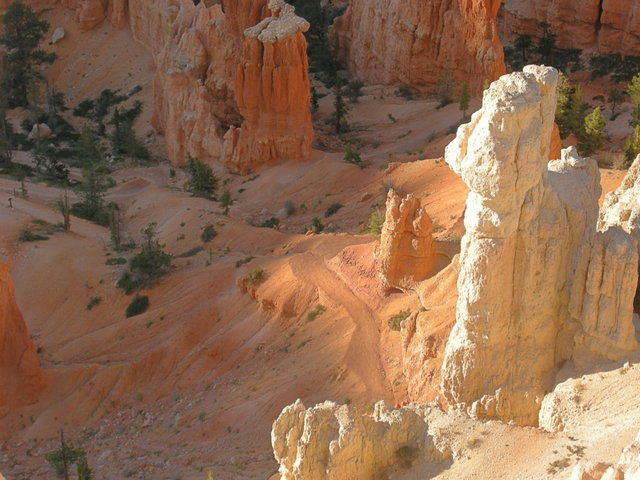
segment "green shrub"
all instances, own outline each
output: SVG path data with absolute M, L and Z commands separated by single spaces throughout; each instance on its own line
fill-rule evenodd
M 254 269 L 249 272 L 246 278 L 247 282 L 251 285 L 255 286 L 259 285 L 265 281 L 267 277 L 266 272 L 262 269 Z
M 309 227 L 309 231 L 315 234 L 321 233 L 324 229 L 324 226 L 321 221 L 319 217 L 314 217 L 312 220 L 311 226 Z
M 280 223 L 279 219 L 275 217 L 271 217 L 260 224 L 259 227 L 263 228 L 267 228 L 278 229 Z
M 217 235 L 217 232 L 214 226 L 210 224 L 209 224 L 204 227 L 204 228 L 200 238 L 203 242 L 207 243 L 214 239 Z
M 237 260 L 235 264 L 236 268 L 240 268 L 239 267 L 248 263 L 254 259 L 256 257 L 250 256 L 248 256 L 243 259 L 239 260 Z
M 388 326 L 390 330 L 397 331 L 401 331 L 401 322 L 410 316 L 411 313 L 410 310 L 403 310 L 388 319 Z
M 307 321 L 309 322 L 313 321 L 319 316 L 323 314 L 328 309 L 322 305 L 318 304 L 312 309 L 307 313 Z
M 144 282 L 139 279 L 133 277 L 130 272 L 126 271 L 117 282 L 116 286 L 124 291 L 128 295 L 129 295 L 140 288 L 144 287 Z
M 344 147 L 344 151 L 345 153 L 343 158 L 345 162 L 354 164 L 361 168 L 365 167 L 364 163 L 361 158 L 361 156 L 359 152 L 353 149 L 350 143 L 346 143 Z
M 101 297 L 95 296 L 93 297 L 91 297 L 86 307 L 87 310 L 91 310 L 95 307 L 101 303 Z
M 49 238 L 48 236 L 44 236 L 33 232 L 30 228 L 26 227 L 27 228 L 22 229 L 19 236 L 18 240 L 21 242 L 30 242 L 48 240 Z
M 127 263 L 127 262 L 126 258 L 120 257 L 114 257 L 112 258 L 108 258 L 105 262 L 106 265 L 123 265 Z
M 377 210 L 371 213 L 370 220 L 368 226 L 363 229 L 360 233 L 373 233 L 376 235 L 380 235 L 382 230 L 383 225 L 385 220 L 385 215 L 381 211 Z
M 208 165 L 196 158 L 189 155 L 184 169 L 189 177 L 187 188 L 190 193 L 194 196 L 212 199 L 218 182 L 218 179 L 213 171 Z
M 204 250 L 204 248 L 200 246 L 191 249 L 178 255 L 177 254 L 177 258 L 187 258 L 192 257 L 196 255 L 200 252 Z
M 324 217 L 327 218 L 333 215 L 339 211 L 340 209 L 344 207 L 345 206 L 339 203 L 334 203 L 328 207 L 324 214 Z
M 126 309 L 126 317 L 128 318 L 139 315 L 143 313 L 148 309 L 149 305 L 149 300 L 148 296 L 142 296 L 136 295 L 136 296 Z

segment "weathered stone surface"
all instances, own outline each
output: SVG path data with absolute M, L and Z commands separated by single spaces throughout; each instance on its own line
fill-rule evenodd
M 572 471 L 571 480 L 636 480 L 640 479 L 640 434 L 637 435 L 633 443 L 624 449 L 618 462 L 614 465 L 609 464 L 584 461 L 577 464 Z
M 38 140 L 50 138 L 52 134 L 52 131 L 50 127 L 44 123 L 39 124 L 34 124 L 32 128 L 27 137 L 30 140 Z
M 387 196 L 385 220 L 383 225 L 379 244 L 374 255 L 379 266 L 381 280 L 384 288 L 411 289 L 420 281 L 425 279 L 437 266 L 437 261 L 433 250 L 432 227 L 432 221 L 418 198 L 411 194 L 405 197 L 390 189 Z
M 538 26 L 538 22 L 548 22 L 552 30 L 557 36 L 556 42 L 558 47 L 565 48 L 592 49 L 601 53 L 617 52 L 629 55 L 640 55 L 640 0 L 588 0 L 577 2 L 569 0 L 533 0 L 524 2 L 519 0 L 505 0 L 503 9 L 501 13 L 504 38 L 510 41 L 520 34 L 529 34 L 535 37 L 541 35 L 542 31 Z
M 54 44 L 63 39 L 65 35 L 65 30 L 61 27 L 57 27 L 54 31 L 51 38 L 51 43 Z
M 5 264 L 0 264 L 0 416 L 7 414 L 7 409 L 13 405 L 35 402 L 35 395 L 44 387 L 44 378 L 35 349 L 28 332 L 21 313 L 16 303 L 14 289 L 9 273 L 9 266 Z
M 280 465 L 279 471 L 281 480 L 345 480 L 366 480 L 391 473 L 398 468 L 406 468 L 415 462 L 440 462 L 450 454 L 438 451 L 428 430 L 426 411 L 429 407 L 412 404 L 401 409 L 388 409 L 383 402 L 376 403 L 372 416 L 362 416 L 346 405 L 341 406 L 329 401 L 306 410 L 301 401 L 297 400 L 294 404 L 285 408 L 273 425 L 271 438 L 275 457 Z
M 225 163 L 234 171 L 246 173 L 258 166 L 274 162 L 291 161 L 304 161 L 309 158 L 313 136 L 313 131 L 309 109 L 310 91 L 306 50 L 306 41 L 302 33 L 310 28 L 308 22 L 297 16 L 293 7 L 281 1 L 271 0 L 269 4 L 274 16 L 265 19 L 255 26 L 245 30 L 243 59 L 237 70 L 234 89 L 238 109 L 244 120 L 239 128 L 231 128 L 225 136 Z
M 462 241 L 456 322 L 447 345 L 442 370 L 442 390 L 449 402 L 467 409 L 477 416 L 495 417 L 530 425 L 537 424 L 540 405 L 544 396 L 552 387 L 557 366 L 566 359 L 578 360 L 595 355 L 618 359 L 636 347 L 632 318 L 632 303 L 637 281 L 638 253 L 635 239 L 618 228 L 597 233 L 599 174 L 595 161 L 578 157 L 574 148 L 563 150 L 561 159 L 548 163 L 558 73 L 552 68 L 528 66 L 524 72 L 503 76 L 485 92 L 482 110 L 473 115 L 470 123 L 459 128 L 457 138 L 447 147 L 445 159 L 470 188 L 465 217 L 466 233 Z
M 493 80 L 505 72 L 502 47 L 497 32 L 496 18 L 500 5 L 500 0 L 439 0 L 427 2 L 416 0 L 397 1 L 393 0 L 353 0 L 344 15 L 335 20 L 334 31 L 337 35 L 338 53 L 339 57 L 352 73 L 367 84 L 408 84 L 423 90 L 432 91 L 437 88 L 438 80 L 449 71 L 454 82 L 458 85 L 468 81 L 474 91 L 478 91 L 485 80 Z

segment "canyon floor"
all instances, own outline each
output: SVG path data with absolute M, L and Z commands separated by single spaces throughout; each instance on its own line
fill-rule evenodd
M 53 77 L 72 105 L 107 88 L 125 90 L 140 84 L 146 111 L 136 125 L 160 161 L 154 166 L 120 169 L 112 175 L 116 182 L 106 198 L 121 205 L 124 236 L 140 242 L 142 227 L 156 221 L 161 241 L 174 258 L 175 269 L 151 289 L 141 292 L 151 299 L 147 313 L 127 319 L 124 311 L 132 299 L 114 286 L 124 267 L 105 264 L 107 259 L 123 255 L 110 250 L 109 229 L 72 217 L 71 232 L 53 232 L 47 241 L 20 243 L 17 238 L 25 226 L 45 230 L 62 221 L 53 204 L 62 190 L 27 181 L 27 197 L 19 196 L 20 182 L 0 177 L 0 254 L 11 263 L 17 298 L 47 375 L 47 388 L 36 402 L 0 419 L 0 470 L 8 480 L 55 478 L 43 455 L 58 447 L 58 430 L 63 427 L 67 440 L 86 449 L 97 478 L 205 479 L 210 471 L 216 480 L 270 478 L 277 470 L 270 443 L 270 426 L 283 408 L 300 397 L 307 407 L 327 399 L 354 404 L 366 414 L 379 399 L 393 405 L 408 400 L 401 358 L 401 334 L 388 328 L 388 319 L 402 310 L 421 308 L 417 294 L 381 292 L 373 265 L 376 235 L 362 233 L 374 211 L 382 212 L 389 187 L 425 198 L 445 271 L 459 245 L 467 189 L 440 157 L 462 115 L 455 104 L 437 110 L 434 99 L 408 100 L 397 96 L 392 88 L 366 87 L 360 101 L 350 106 L 351 133 L 339 141 L 324 123 L 332 110 L 332 96 L 323 97 L 316 117 L 317 137 L 311 162 L 276 166 L 243 177 L 218 170 L 221 190 L 230 190 L 234 202 L 226 216 L 217 202 L 193 197 L 185 190 L 186 176 L 162 158 L 162 138 L 150 129 L 152 59 L 130 39 L 126 30 L 114 33 L 106 21 L 93 33 L 91 41 L 61 43 Z M 568 478 L 573 464 L 583 458 L 614 463 L 639 430 L 640 414 L 635 386 L 640 379 L 640 357 L 633 357 L 629 364 L 594 364 L 580 370 L 568 364 L 560 373 L 569 421 L 564 432 L 551 434 L 535 429 L 444 415 L 434 408 L 431 421 L 450 444 L 455 456 L 452 464 L 397 473 L 394 478 L 494 478 L 515 479 Z M 341 141 L 352 141 L 368 166 L 363 169 L 344 162 Z M 603 194 L 618 187 L 625 172 L 602 167 Z M 609 131 L 613 144 L 623 135 L 630 109 L 629 105 Z M 266 272 L 266 281 L 255 288 L 243 288 L 243 280 L 256 268 Z M 48 21 L 64 24 L 70 38 L 80 34 L 65 13 L 56 12 Z M 219 234 L 207 244 L 200 239 L 204 226 L 213 225 Z M 280 230 L 252 226 L 272 217 L 280 218 Z M 321 234 L 306 234 L 314 216 L 326 226 Z M 607 86 L 594 83 L 587 95 L 595 96 Z M 108 60 L 116 50 L 127 52 L 109 67 Z M 100 35 L 110 35 L 109 49 L 100 49 Z M 16 152 L 16 162 L 32 162 L 28 153 Z M 333 216 L 324 216 L 332 204 L 344 205 Z M 605 152 L 600 160 L 605 167 L 612 157 Z M 439 292 L 444 305 L 452 292 Z M 95 307 L 87 308 L 93 298 L 101 299 Z M 203 248 L 192 255 L 182 255 L 197 247 Z

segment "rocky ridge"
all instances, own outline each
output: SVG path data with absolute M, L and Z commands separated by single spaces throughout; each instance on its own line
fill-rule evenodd
M 412 0 L 399 2 L 388 0 L 353 0 L 343 15 L 335 20 L 334 29 L 337 39 L 337 53 L 350 72 L 366 84 L 406 84 L 427 91 L 435 91 L 440 80 L 448 74 L 457 87 L 468 81 L 474 91 L 479 91 L 486 80 L 492 81 L 505 72 L 502 47 L 498 35 L 496 20 L 501 0 L 439 0 L 426 3 L 418 0 Z

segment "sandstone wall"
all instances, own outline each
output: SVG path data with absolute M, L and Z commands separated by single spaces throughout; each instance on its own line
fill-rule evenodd
M 468 81 L 474 91 L 478 91 L 485 80 L 493 80 L 505 72 L 503 53 L 497 30 L 496 19 L 501 0 L 435 0 L 427 2 L 420 0 L 353 0 L 344 15 L 335 20 L 334 29 L 337 36 L 337 48 L 340 59 L 354 75 L 367 84 L 406 84 L 431 92 L 437 88 L 438 81 L 448 70 L 457 86 Z
M 557 46 L 563 48 L 591 49 L 601 53 L 619 52 L 630 55 L 640 55 L 640 0 L 587 0 L 578 2 L 570 0 L 533 0 L 524 2 L 519 0 L 505 0 L 501 16 L 503 39 L 510 42 L 519 34 L 539 35 L 538 22 L 546 22 L 551 25 L 551 29 L 557 36 Z
M 617 226 L 602 233 L 596 231 L 598 215 L 599 173 L 595 161 L 578 157 L 574 149 L 563 150 L 561 160 L 548 162 L 558 72 L 547 67 L 526 67 L 524 72 L 501 77 L 485 92 L 482 109 L 473 115 L 470 123 L 459 128 L 456 139 L 447 147 L 445 159 L 470 188 L 465 217 L 466 233 L 462 241 L 456 322 L 446 347 L 442 371 L 442 390 L 449 403 L 465 408 L 478 416 L 494 417 L 530 425 L 536 424 L 541 401 L 553 384 L 558 365 L 569 357 L 576 361 L 596 355 L 618 360 L 637 347 L 632 321 L 638 262 L 637 241 Z
M 39 365 L 38 357 L 15 299 L 14 287 L 9 274 L 9 266 L 5 264 L 0 264 L 0 416 L 6 414 L 9 407 L 16 404 L 31 403 L 35 400 L 35 395 L 44 387 L 44 377 Z

